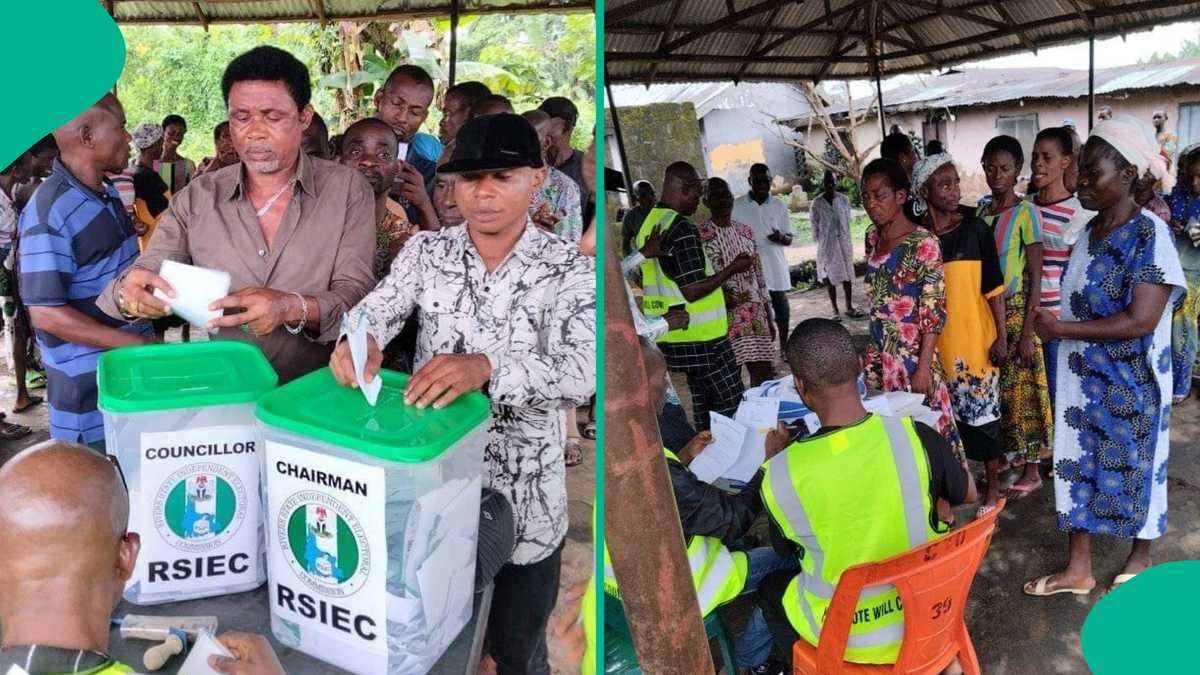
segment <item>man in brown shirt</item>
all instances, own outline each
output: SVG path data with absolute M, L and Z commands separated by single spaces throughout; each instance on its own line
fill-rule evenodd
M 209 307 L 227 312 L 210 323 L 225 338 L 251 340 L 260 346 L 284 383 L 327 364 L 344 313 L 376 285 L 372 267 L 375 244 L 375 198 L 369 183 L 355 170 L 301 153 L 301 135 L 313 117 L 308 69 L 287 52 L 264 45 L 238 56 L 226 69 L 221 86 L 229 111 L 230 129 L 241 163 L 199 176 L 173 198 L 149 246 L 132 268 L 102 291 L 96 303 L 107 314 L 132 320 L 161 317 L 170 309 L 151 294 L 156 287 L 171 297 L 173 290 L 157 273 L 164 259 L 229 271 L 234 291 Z

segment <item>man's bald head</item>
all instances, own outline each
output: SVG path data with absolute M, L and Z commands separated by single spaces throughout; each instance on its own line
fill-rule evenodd
M 114 466 L 104 457 L 84 446 L 58 441 L 48 441 L 21 452 L 0 468 L 0 530 L 5 536 L 5 552 L 0 558 L 0 617 L 7 644 L 43 644 L 70 648 L 103 649 L 107 643 L 108 620 L 133 572 L 140 545 L 139 535 L 128 533 L 129 497 Z M 61 622 L 46 621 L 47 616 L 61 617 Z
M 5 556 L 0 556 L 0 571 L 7 563 L 21 558 L 26 549 L 33 549 L 40 554 L 52 549 L 70 550 L 77 559 L 92 551 L 84 543 L 94 543 L 111 550 L 127 529 L 129 509 L 128 496 L 114 467 L 106 458 L 83 446 L 55 441 L 48 441 L 25 450 L 8 461 L 0 470 L 0 528 L 7 540 Z
M 83 166 L 94 167 L 102 172 L 117 173 L 123 170 L 129 159 L 131 137 L 125 129 L 126 123 L 124 112 L 119 100 L 112 93 L 108 93 L 87 109 L 55 130 L 53 134 L 63 160 L 68 166 L 79 172 Z
M 689 217 L 694 214 L 699 204 L 703 184 L 695 168 L 685 161 L 677 161 L 667 166 L 664 173 L 664 180 L 661 201 L 676 212 Z

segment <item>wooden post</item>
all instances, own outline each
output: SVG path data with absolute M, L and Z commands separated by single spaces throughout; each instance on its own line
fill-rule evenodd
M 615 100 L 612 91 L 611 83 L 607 75 L 607 66 L 605 66 L 605 86 L 612 115 L 614 133 L 616 138 L 621 165 L 623 178 L 627 192 L 632 201 L 633 194 L 631 172 L 626 153 Z
M 451 0 L 450 7 L 450 16 L 451 28 L 450 43 L 449 86 L 453 87 L 456 81 L 457 55 L 457 31 L 459 20 L 459 0 Z
M 605 534 L 613 568 L 620 585 L 624 611 L 642 672 L 658 675 L 712 675 L 713 664 L 686 555 L 680 522 L 649 392 L 648 381 L 615 248 L 615 237 L 605 237 L 604 255 L 605 439 Z M 726 663 L 726 669 L 731 672 L 735 666 Z
M 1094 51 L 1095 45 L 1095 34 L 1093 32 L 1089 34 L 1089 63 L 1088 86 L 1088 132 L 1090 133 L 1093 127 L 1095 118 L 1094 72 L 1095 70 L 1095 55 Z
M 888 132 L 886 124 L 881 84 L 881 73 L 879 59 L 878 25 L 879 19 L 879 1 L 875 0 L 872 4 L 870 22 L 871 27 L 870 44 L 870 52 L 877 93 L 879 121 L 881 128 L 881 139 L 885 138 Z M 852 107 L 852 97 L 848 96 L 851 101 L 850 106 Z

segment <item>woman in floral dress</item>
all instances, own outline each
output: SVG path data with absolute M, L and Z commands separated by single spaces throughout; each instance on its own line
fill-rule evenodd
M 905 218 L 903 207 L 908 198 L 909 180 L 903 168 L 895 160 L 879 159 L 868 164 L 863 173 L 862 192 L 864 206 L 873 224 L 866 234 L 866 282 L 868 299 L 871 303 L 869 330 L 873 341 L 866 354 L 866 374 L 868 387 L 886 391 L 902 391 L 925 394 L 925 405 L 940 413 L 938 429 L 950 444 L 957 458 L 963 460 L 963 447 L 954 420 L 949 392 L 936 347 L 938 338 L 946 320 L 943 268 L 938 238 Z
M 1169 227 L 1135 202 L 1131 188 L 1147 170 L 1169 183 L 1166 166 L 1146 122 L 1127 115 L 1117 115 L 1095 127 L 1080 157 L 1079 196 L 1083 206 L 1098 212 L 1072 251 L 1062 282 L 1061 319 L 1043 308 L 1034 317 L 1035 330 L 1044 337 L 1060 339 L 1054 432 L 1055 500 L 1058 527 L 1069 534 L 1069 559 L 1065 570 L 1029 581 L 1024 589 L 1028 595 L 1087 594 L 1095 587 L 1091 551 L 1093 534 L 1132 540 L 1131 552 L 1108 588 L 1114 589 L 1151 565 L 1151 542 L 1165 532 L 1167 516 L 1167 476 L 1172 386 L 1171 305 L 1186 293 L 1185 280 Z
M 698 226 L 702 246 L 715 272 L 724 269 L 740 254 L 748 254 L 755 262 L 749 271 L 732 275 L 722 286 L 724 293 L 729 326 L 728 333 L 739 366 L 745 365 L 753 387 L 775 377 L 774 362 L 778 354 L 768 289 L 756 249 L 753 232 L 748 225 L 732 220 L 733 196 L 725 181 L 719 178 L 712 178 L 708 181 L 705 203 L 712 215 L 710 220 Z

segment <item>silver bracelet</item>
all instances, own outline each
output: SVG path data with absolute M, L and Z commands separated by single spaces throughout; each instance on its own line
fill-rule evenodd
M 307 324 L 308 314 L 307 302 L 303 295 L 297 292 L 291 292 L 301 300 L 302 306 L 302 317 L 300 321 L 295 327 L 289 326 L 285 323 L 283 324 L 286 330 L 293 335 L 299 335 Z

